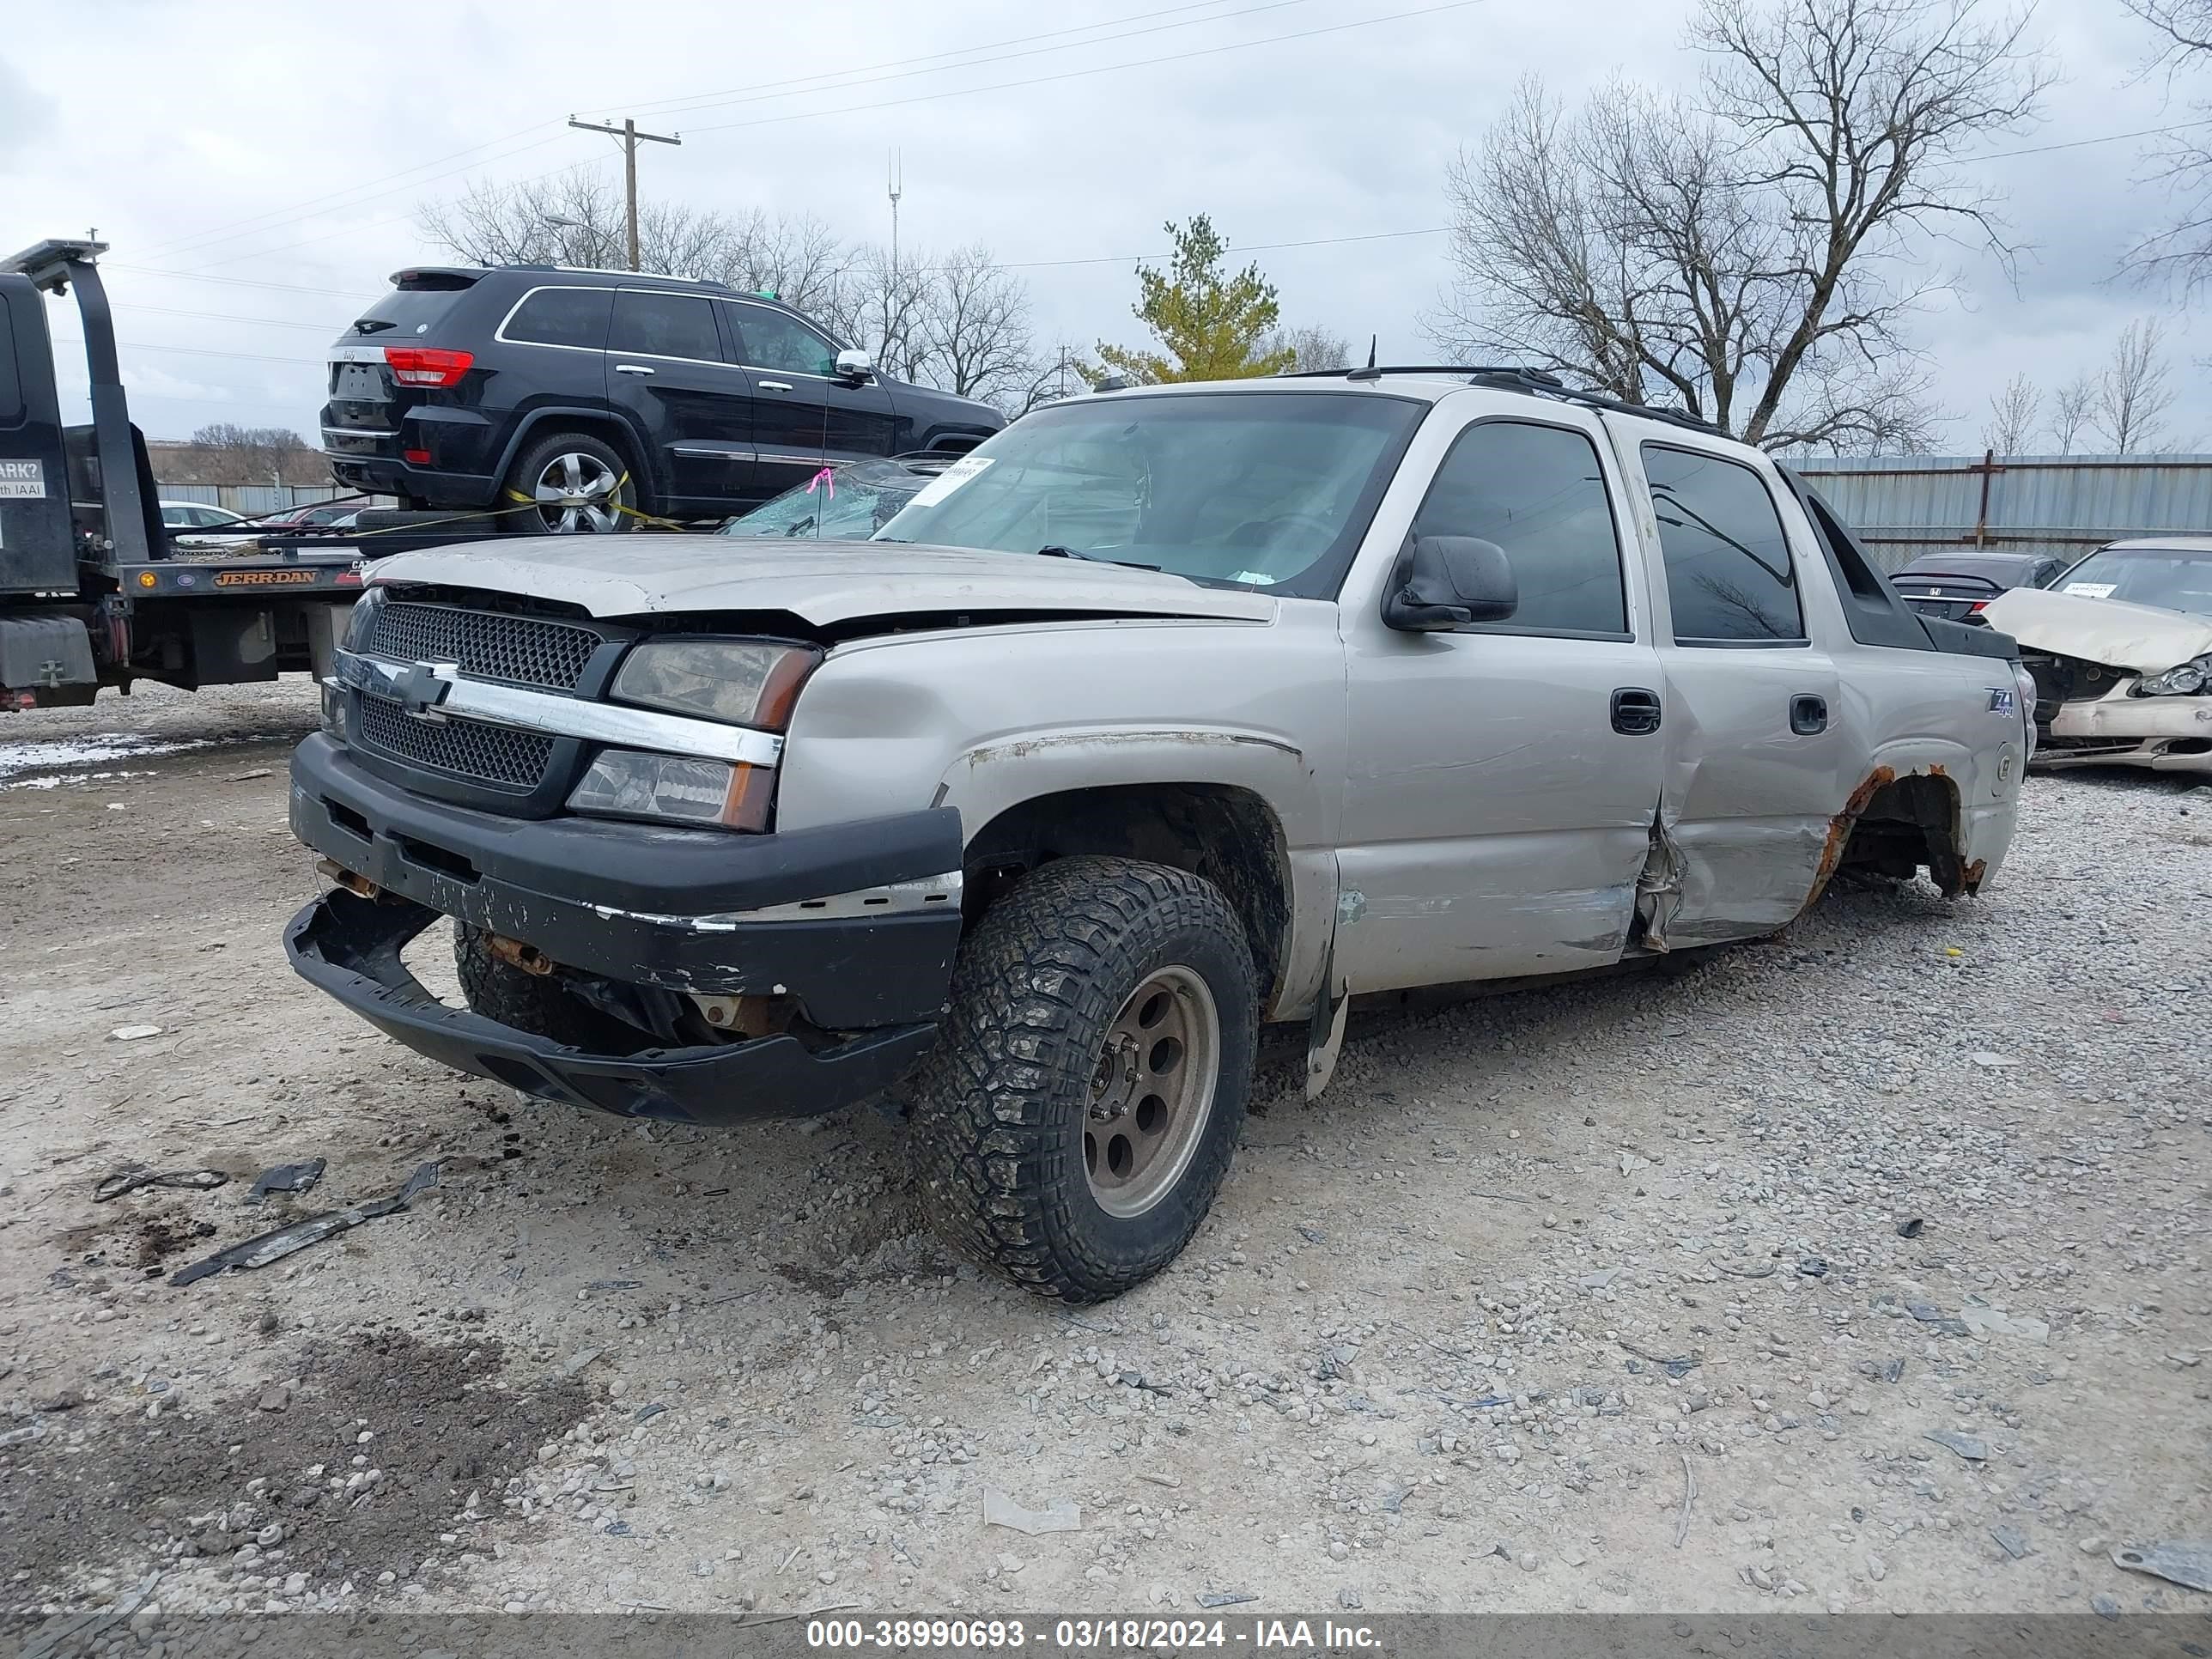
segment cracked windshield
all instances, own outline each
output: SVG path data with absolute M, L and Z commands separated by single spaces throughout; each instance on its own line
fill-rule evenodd
M 1020 420 L 926 486 L 874 538 L 1090 559 L 1163 570 L 1202 582 L 1251 586 L 1312 596 L 1331 594 L 1423 405 L 1376 393 L 1281 392 L 1200 393 L 1136 400 L 1103 399 L 1041 410 Z

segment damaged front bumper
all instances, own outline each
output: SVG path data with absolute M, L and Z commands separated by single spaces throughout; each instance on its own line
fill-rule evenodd
M 539 1097 L 629 1115 L 709 1123 L 820 1114 L 881 1091 L 928 1047 L 945 1000 L 960 932 L 958 813 L 939 809 L 801 832 L 751 836 L 563 817 L 530 821 L 481 812 L 418 796 L 369 773 L 326 735 L 302 743 L 292 763 L 291 825 L 301 840 L 376 890 L 375 899 L 335 890 L 299 913 L 286 933 L 295 970 L 401 1042 L 441 1062 Z M 404 947 L 441 915 L 522 944 L 579 975 L 688 997 L 780 998 L 798 1010 L 805 1032 L 672 1048 L 640 1030 L 641 1053 L 591 1054 L 438 1002 L 400 960 Z
M 2124 764 L 2165 771 L 2212 774 L 2212 696 L 2137 696 L 2130 694 L 2136 678 L 2127 674 L 2105 696 L 2059 702 L 2042 732 L 2033 763 L 2039 768 Z
M 287 952 L 295 970 L 395 1040 L 456 1070 L 492 1079 L 534 1097 L 625 1115 L 719 1126 L 766 1118 L 816 1116 L 884 1091 L 928 1047 L 935 1034 L 934 1024 L 901 1024 L 857 1034 L 826 1048 L 811 1049 L 790 1035 L 621 1055 L 593 1054 L 521 1031 L 435 1000 L 400 959 L 405 945 L 439 917 L 421 904 L 372 900 L 337 890 L 301 910 L 286 930 Z

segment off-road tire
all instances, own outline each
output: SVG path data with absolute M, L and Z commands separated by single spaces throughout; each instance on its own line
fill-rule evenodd
M 556 431 L 534 440 L 519 454 L 503 482 L 499 499 L 495 503 L 500 526 L 509 533 L 532 535 L 562 533 L 544 523 L 543 514 L 525 505 L 547 468 L 564 455 L 574 455 L 607 471 L 618 483 L 610 492 L 611 530 L 593 532 L 585 528 L 566 533 L 625 533 L 641 527 L 635 510 L 640 505 L 638 482 L 628 461 L 617 449 L 599 438 L 572 431 Z
M 1243 1122 L 1254 1070 L 1260 991 L 1245 931 L 1224 896 L 1212 883 L 1173 867 L 1123 858 L 1079 856 L 1049 862 L 997 902 L 962 945 L 939 1042 L 914 1077 L 910 1132 L 922 1212 L 956 1248 L 1019 1285 L 1069 1304 L 1092 1303 L 1126 1291 L 1172 1262 L 1200 1225 L 1224 1179 Z M 1212 1103 L 1180 1176 L 1142 1214 L 1111 1215 L 1095 1197 L 1081 1146 L 1109 1031 L 1139 986 L 1168 966 L 1187 968 L 1202 980 L 1218 1013 Z
M 458 922 L 454 923 L 454 952 L 459 977 L 469 1009 L 483 1017 L 525 1033 L 598 1053 L 628 1052 L 638 1046 L 640 1034 L 570 994 L 558 974 L 532 975 L 491 954 L 486 932 Z

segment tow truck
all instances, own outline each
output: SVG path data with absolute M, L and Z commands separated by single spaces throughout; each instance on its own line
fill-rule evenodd
M 108 245 L 88 240 L 46 240 L 0 263 L 0 709 L 90 704 L 103 684 L 126 693 L 140 678 L 183 689 L 270 680 L 289 670 L 330 674 L 346 616 L 362 588 L 365 562 L 358 548 L 308 536 L 241 539 L 235 549 L 179 548 L 161 522 L 143 436 L 130 419 L 110 308 L 96 263 Z M 90 423 L 63 425 L 45 296 L 73 293 L 80 314 L 89 374 Z

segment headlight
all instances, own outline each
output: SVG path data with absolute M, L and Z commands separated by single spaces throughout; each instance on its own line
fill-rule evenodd
M 568 799 L 568 808 L 581 813 L 713 826 L 756 832 L 766 830 L 773 785 L 773 772 L 741 763 L 690 758 L 611 748 L 601 752 Z
M 342 743 L 348 742 L 346 693 L 328 683 L 319 687 L 321 703 L 320 727 L 323 731 Z
M 2142 696 L 2198 695 L 2212 679 L 2212 653 L 2206 653 L 2171 668 L 2158 675 L 2140 679 L 2133 690 L 2133 695 Z
M 386 601 L 386 591 L 380 587 L 372 586 L 365 591 L 351 607 L 341 643 L 342 647 L 350 652 L 359 652 L 368 639 L 379 613 Z
M 773 641 L 671 640 L 645 642 L 630 652 L 617 674 L 610 693 L 616 701 L 773 731 L 786 727 L 800 685 L 823 658 L 819 648 Z

